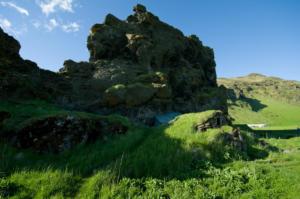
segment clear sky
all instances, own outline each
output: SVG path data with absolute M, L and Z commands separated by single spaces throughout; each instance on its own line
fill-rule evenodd
M 144 4 L 148 9 L 162 20 L 182 30 L 186 35 L 195 34 L 207 45 L 214 48 L 217 65 L 217 72 L 219 77 L 231 77 L 244 75 L 254 72 L 290 79 L 300 80 L 300 0 L 294 0 L 163 0 L 43 0 L 0 0 L 0 25 L 4 30 L 17 38 L 22 45 L 21 54 L 24 58 L 33 60 L 38 63 L 40 67 L 55 71 L 62 67 L 64 60 L 71 59 L 78 61 L 87 61 L 89 56 L 86 46 L 86 40 L 90 27 L 96 23 L 101 23 L 108 12 L 113 14 L 121 19 L 125 19 L 132 11 L 132 7 L 137 3 Z

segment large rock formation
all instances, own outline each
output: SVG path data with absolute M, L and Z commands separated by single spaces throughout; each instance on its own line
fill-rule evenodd
M 121 20 L 109 13 L 106 17 L 103 24 L 95 24 L 92 28 L 88 37 L 87 46 L 90 52 L 90 62 L 83 62 L 77 63 L 71 60 L 66 61 L 59 73 L 72 82 L 74 95 L 77 103 L 93 110 L 97 109 L 103 113 L 118 112 L 136 117 L 152 116 L 158 112 L 167 112 L 171 111 L 184 112 L 191 112 L 214 108 L 226 110 L 225 101 L 223 95 L 224 88 L 217 88 L 214 54 L 212 49 L 203 45 L 197 36 L 193 35 L 187 37 L 179 30 L 163 22 L 140 4 L 134 7 L 134 14 L 129 16 L 126 20 Z
M 90 52 L 90 61 L 77 63 L 71 60 L 65 61 L 64 66 L 58 73 L 42 70 L 35 63 L 21 58 L 19 54 L 20 45 L 16 40 L 9 36 L 0 29 L 0 98 L 39 98 L 70 108 L 98 112 L 103 114 L 118 113 L 140 120 L 146 120 L 159 113 L 172 112 L 195 112 L 210 109 L 220 109 L 226 112 L 225 89 L 217 87 L 214 55 L 213 50 L 203 45 L 197 36 L 193 35 L 187 37 L 179 30 L 161 21 L 140 4 L 134 7 L 134 14 L 129 16 L 126 20 L 120 20 L 111 14 L 107 15 L 103 24 L 95 24 L 92 28 L 88 37 L 87 46 Z

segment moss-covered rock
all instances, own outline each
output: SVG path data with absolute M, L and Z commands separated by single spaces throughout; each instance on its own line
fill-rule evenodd
M 138 106 L 143 104 L 150 100 L 154 95 L 155 94 L 155 90 L 152 86 L 139 83 L 135 83 L 127 86 L 126 99 L 126 105 L 130 107 L 134 106 Z
M 104 103 L 109 106 L 112 107 L 123 104 L 126 104 L 127 107 L 132 107 L 141 105 L 145 103 L 151 99 L 154 95 L 156 91 L 151 85 L 147 85 L 140 83 L 136 83 L 134 84 L 130 84 L 126 86 L 121 84 L 118 84 L 111 87 L 105 91 L 104 96 Z
M 126 86 L 125 86 L 122 84 L 117 84 L 107 89 L 104 94 L 104 103 L 109 106 L 111 107 L 119 105 L 125 103 L 126 99 L 126 92 L 127 94 Z
M 167 75 L 161 72 L 150 72 L 152 73 L 148 73 L 140 75 L 135 79 L 136 82 L 147 83 L 166 83 L 168 82 L 168 78 Z
M 172 97 L 172 91 L 170 87 L 166 84 L 162 84 L 152 83 L 153 88 L 155 88 L 156 92 L 155 94 L 157 98 L 164 99 L 168 99 Z

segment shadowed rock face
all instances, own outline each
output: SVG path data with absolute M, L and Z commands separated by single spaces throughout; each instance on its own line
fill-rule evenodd
M 17 132 L 13 144 L 21 148 L 31 148 L 39 152 L 52 152 L 57 153 L 74 147 L 79 144 L 84 144 L 90 142 L 94 142 L 98 139 L 101 139 L 107 136 L 111 135 L 120 134 L 125 134 L 129 128 L 125 126 L 118 122 L 109 122 L 108 120 L 104 119 L 81 118 L 69 115 L 65 116 L 48 117 L 34 121 L 26 125 Z
M 1 60 L 6 57 L 6 58 L 15 59 L 20 59 L 19 52 L 19 51 L 21 47 L 18 41 L 17 41 L 12 37 L 5 33 L 0 26 L 0 44 L 1 42 L 0 49 L 0 58 Z
M 41 69 L 37 65 L 37 64 L 29 60 L 22 59 L 19 53 L 21 47 L 18 41 L 12 37 L 7 34 L 0 28 L 0 99 L 20 99 L 24 100 L 29 99 L 58 100 L 66 93 L 67 82 L 61 77 L 55 73 Z

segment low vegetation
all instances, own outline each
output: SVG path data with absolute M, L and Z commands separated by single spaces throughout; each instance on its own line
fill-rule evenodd
M 294 130 L 300 127 L 300 84 L 295 81 L 288 81 L 273 77 L 269 77 L 258 74 L 250 74 L 248 76 L 230 79 L 222 79 L 218 80 L 218 84 L 226 86 L 229 90 L 228 95 L 230 99 L 229 102 L 229 111 L 234 120 L 234 124 L 265 124 L 268 126 L 263 129 L 272 130 Z
M 300 187 L 296 184 L 299 179 L 299 137 L 288 140 L 268 139 L 263 142 L 258 140 L 247 133 L 241 132 L 248 147 L 243 151 L 238 150 L 223 137 L 227 133 L 231 133 L 232 127 L 228 126 L 197 133 L 194 127 L 196 123 L 210 116 L 214 111 L 207 112 L 186 114 L 178 117 L 169 124 L 151 128 L 132 125 L 124 118 L 117 116 L 109 116 L 113 120 L 121 120 L 131 127 L 125 135 L 114 135 L 98 140 L 91 144 L 81 145 L 58 154 L 40 154 L 31 150 L 21 150 L 4 143 L 0 145 L 1 156 L 0 171 L 0 197 L 5 198 L 295 198 Z M 4 126 L 9 129 L 19 122 L 21 118 L 25 118 L 31 115 L 35 117 L 44 117 L 48 114 L 70 114 L 70 111 L 62 110 L 55 106 L 39 101 L 21 103 L 1 102 L 1 109 L 12 112 L 12 119 L 4 121 Z M 87 117 L 93 115 L 77 112 Z

